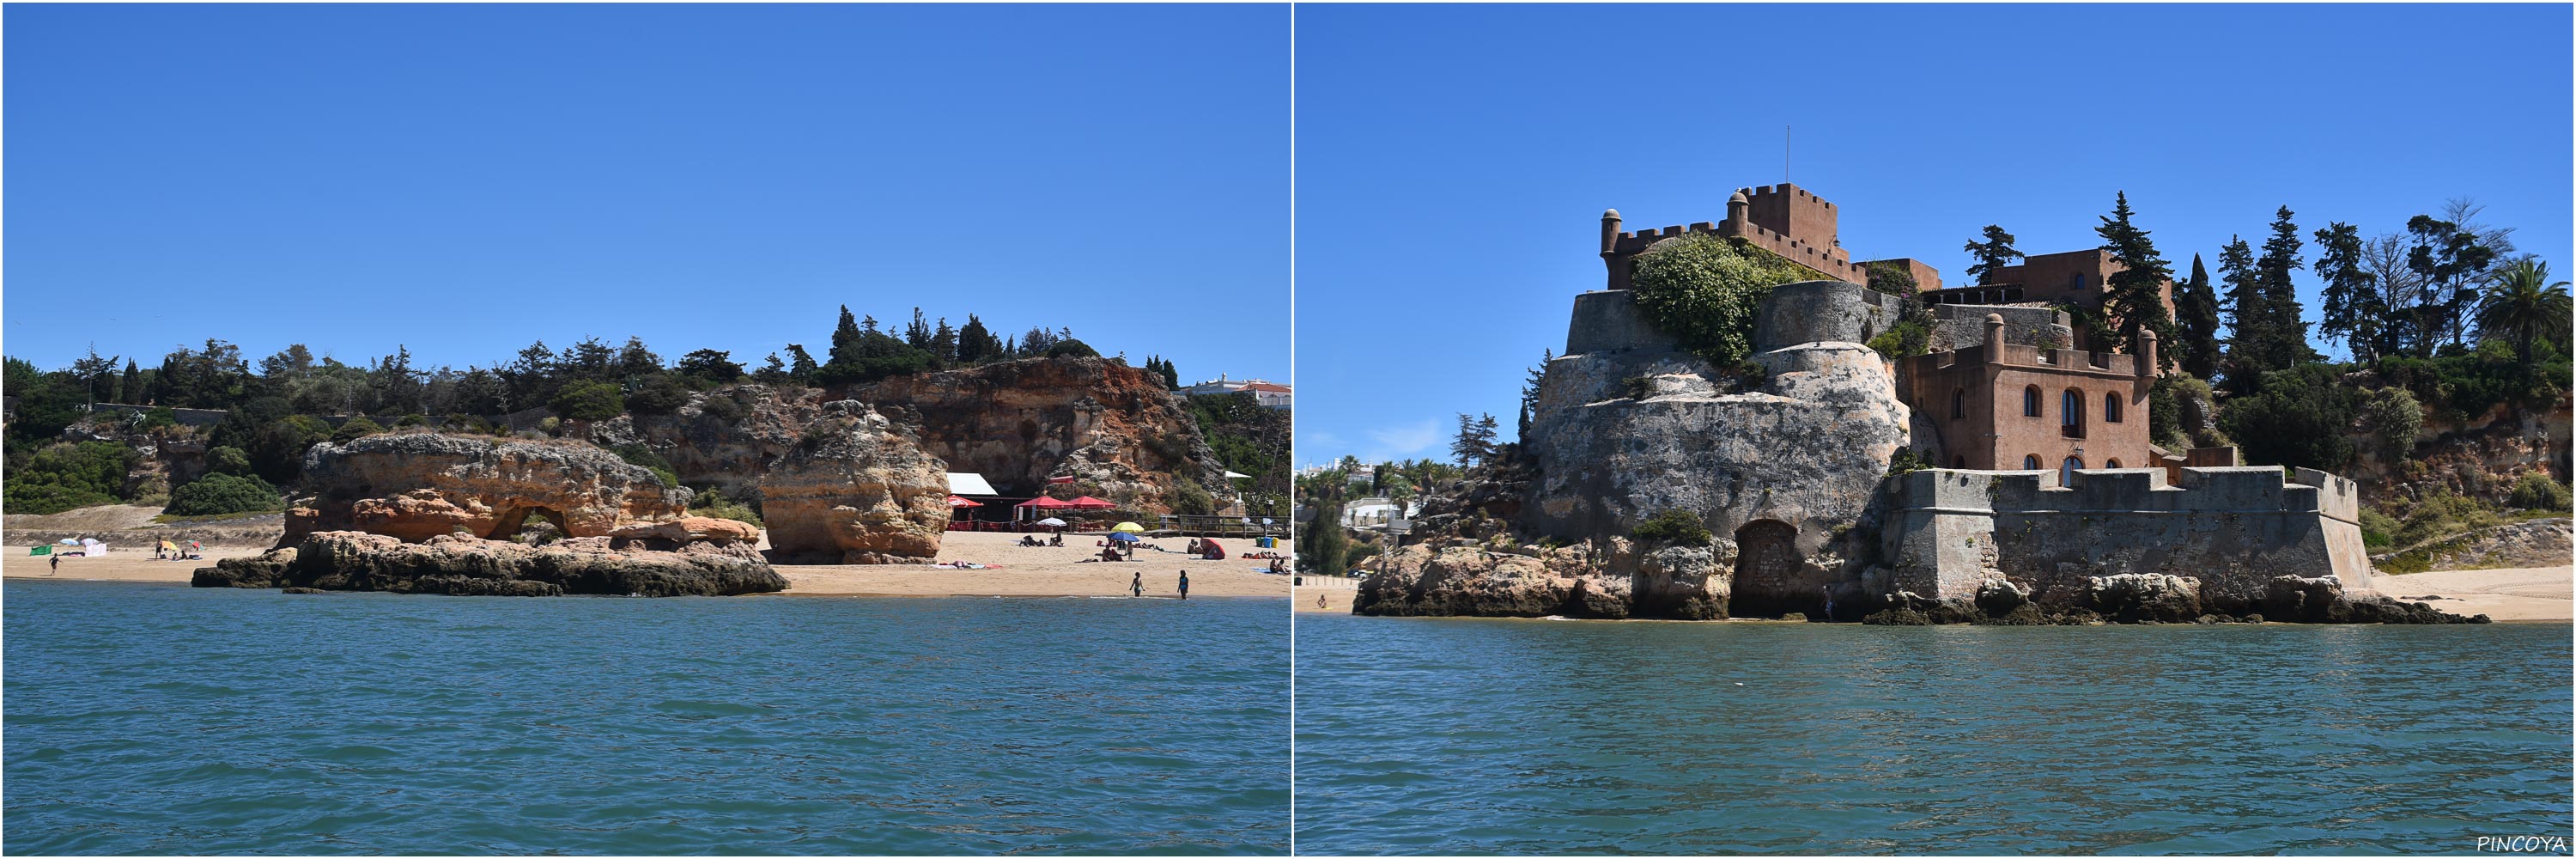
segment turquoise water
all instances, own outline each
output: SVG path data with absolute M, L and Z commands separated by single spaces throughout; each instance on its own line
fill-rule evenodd
M 7 853 L 1279 853 L 1287 848 L 1286 604 L 1279 600 L 1190 600 L 448 598 L 349 593 L 309 596 L 149 585 L 10 581 L 5 590 L 5 846 Z
M 1309 615 L 1297 619 L 1297 848 L 1300 853 L 2164 853 L 2471 852 L 2478 835 L 2570 835 L 2570 627 L 2562 624 L 2429 627 L 1895 627 L 1389 619 Z

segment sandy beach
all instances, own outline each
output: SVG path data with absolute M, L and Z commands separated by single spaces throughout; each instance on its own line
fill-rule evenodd
M 1147 539 L 1142 545 L 1164 547 L 1167 553 L 1140 547 L 1133 562 L 1084 562 L 1097 554 L 1100 536 L 1067 534 L 1064 547 L 1031 548 L 1014 545 L 1022 535 L 1004 533 L 952 532 L 944 539 L 938 561 L 966 561 L 1000 566 L 983 570 L 933 568 L 925 565 L 780 565 L 775 568 L 790 581 L 789 596 L 873 595 L 878 596 L 1127 596 L 1134 576 L 1141 573 L 1146 597 L 1176 597 L 1175 584 L 1180 570 L 1189 570 L 1192 597 L 1282 597 L 1290 595 L 1289 576 L 1259 572 L 1269 561 L 1239 558 L 1241 552 L 1254 550 L 1249 539 L 1221 541 L 1230 555 L 1224 561 L 1201 561 L 1182 553 L 1189 538 Z
M 997 533 L 951 533 L 944 539 L 939 561 L 967 561 L 999 566 L 984 570 L 938 568 L 927 565 L 779 565 L 775 567 L 791 584 L 785 595 L 964 596 L 1127 596 L 1133 576 L 1141 572 L 1146 597 L 1175 597 L 1178 572 L 1189 570 L 1192 597 L 1283 597 L 1289 595 L 1289 576 L 1260 573 L 1267 560 L 1200 561 L 1181 553 L 1189 539 L 1149 539 L 1142 545 L 1161 545 L 1170 552 L 1139 549 L 1136 562 L 1082 562 L 1097 552 L 1098 535 L 1068 535 L 1063 548 L 1032 548 L 1013 545 L 1021 535 Z M 0 565 L 0 574 L 13 578 L 188 583 L 194 570 L 222 558 L 256 555 L 264 550 L 250 547 L 208 548 L 205 561 L 155 561 L 147 549 L 119 548 L 102 557 L 63 557 L 59 569 L 48 566 L 49 557 L 25 555 L 29 547 L 12 545 Z M 1249 540 L 1223 540 L 1230 554 L 1252 549 Z M 1347 598 L 1338 602 L 1347 611 Z
M 1354 578 L 1309 575 L 1302 578 L 1301 583 L 1295 586 L 1292 600 L 1296 611 L 1309 613 L 1348 614 L 1351 610 L 1356 593 L 1358 580 Z
M 29 546 L 9 545 L 1 550 L 7 553 L 0 561 L 0 575 L 10 578 L 187 583 L 196 568 L 212 565 L 217 559 L 257 555 L 265 549 L 253 547 L 208 547 L 202 561 L 155 561 L 148 547 L 116 547 L 106 555 L 95 557 L 63 556 L 58 568 L 50 566 L 48 556 L 28 556 Z
M 2495 621 L 2564 622 L 2576 620 L 2576 566 L 2439 571 L 2400 575 L 2375 575 L 2372 581 L 2375 591 L 2410 602 L 2434 595 L 2445 598 L 2426 602 L 2446 612 L 2465 615 L 2485 614 Z

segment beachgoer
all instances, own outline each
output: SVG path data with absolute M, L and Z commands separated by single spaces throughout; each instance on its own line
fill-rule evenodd
M 1059 532 L 1052 536 L 1050 542 L 1050 546 L 1055 547 L 1063 547 L 1063 535 Z
M 1142 583 L 1141 582 L 1141 571 L 1137 571 L 1131 583 L 1131 592 L 1133 596 L 1141 598 Z
M 1834 602 L 1831 595 L 1830 588 L 1823 588 L 1824 598 L 1824 613 L 1827 621 L 1831 622 L 1833 620 Z
M 1181 600 L 1188 600 L 1189 582 L 1186 570 L 1179 571 L 1178 588 Z
M 1202 550 L 1202 541 L 1193 537 L 1188 544 L 1187 553 L 1193 555 L 1199 554 Z
M 60 555 L 53 555 L 49 557 L 49 575 L 57 573 L 59 568 Z
M 1318 597 L 1318 609 L 1328 609 L 1329 605 L 1327 595 L 1319 592 Z

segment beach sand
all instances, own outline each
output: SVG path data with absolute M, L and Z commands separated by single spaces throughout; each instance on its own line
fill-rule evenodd
M 1357 591 L 1357 579 L 1350 578 L 1308 575 L 1302 578 L 1301 583 L 1295 586 L 1292 600 L 1295 611 L 1308 613 L 1349 614 Z
M 1268 561 L 1235 557 L 1253 548 L 1249 539 L 1221 540 L 1230 557 L 1222 561 L 1200 561 L 1181 553 L 1189 538 L 1147 539 L 1144 545 L 1160 545 L 1170 552 L 1139 548 L 1133 562 L 1082 562 L 1098 552 L 1099 535 L 1066 534 L 1065 547 L 1031 548 L 1014 545 L 1022 534 L 954 531 L 946 535 L 938 559 L 1000 565 L 1000 569 L 972 570 L 934 568 L 924 565 L 776 565 L 776 569 L 790 581 L 789 596 L 873 595 L 878 596 L 1127 596 L 1132 576 L 1142 572 L 1145 597 L 1175 597 L 1178 571 L 1189 570 L 1192 597 L 1288 597 L 1290 576 L 1258 572 Z
M 2568 622 L 2576 619 L 2576 566 L 2439 571 L 2399 575 L 2374 575 L 2372 583 L 2376 591 L 2399 599 L 2413 601 L 2436 595 L 2445 599 L 2428 601 L 2429 605 L 2446 612 L 2464 615 L 2486 614 L 2494 621 Z
M 1135 562 L 1081 563 L 1095 552 L 1099 536 L 1067 534 L 1065 548 L 1015 547 L 1019 534 L 960 532 L 947 535 L 938 559 L 1001 565 L 999 569 L 974 570 L 934 568 L 927 565 L 775 565 L 775 569 L 791 582 L 787 595 L 967 596 L 1127 596 L 1132 575 L 1143 573 L 1145 597 L 1178 597 L 1175 586 L 1179 570 L 1190 571 L 1192 597 L 1283 597 L 1289 595 L 1289 576 L 1255 572 L 1268 561 L 1232 558 L 1222 561 L 1200 561 L 1183 554 L 1188 538 L 1149 539 L 1145 543 L 1173 550 L 1165 553 L 1140 548 Z M 98 558 L 64 557 L 58 570 L 49 569 L 47 556 L 26 556 L 27 546 L 7 546 L 0 573 L 12 578 L 188 583 L 194 570 L 221 558 L 257 555 L 263 549 L 246 547 L 207 548 L 205 560 L 185 562 L 155 561 L 148 550 L 118 549 Z M 1225 540 L 1229 554 L 1252 549 L 1249 540 Z
M 115 547 L 107 554 L 97 557 L 63 557 L 58 569 L 50 567 L 48 556 L 27 556 L 28 546 L 11 545 L 0 549 L 8 554 L 0 559 L 0 575 L 10 578 L 187 583 L 197 568 L 213 565 L 216 559 L 257 555 L 266 550 L 255 547 L 207 547 L 202 561 L 163 561 L 154 559 L 148 547 Z

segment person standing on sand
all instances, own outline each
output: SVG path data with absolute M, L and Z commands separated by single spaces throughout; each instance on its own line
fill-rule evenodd
M 1180 597 L 1183 601 L 1188 600 L 1189 582 L 1185 568 L 1184 570 L 1179 571 L 1178 588 Z
M 58 574 L 60 555 L 51 555 L 49 558 L 49 571 L 48 575 L 53 575 Z
M 1142 588 L 1141 579 L 1141 571 L 1137 571 L 1131 583 L 1131 592 L 1134 597 L 1141 598 L 1141 592 Z

